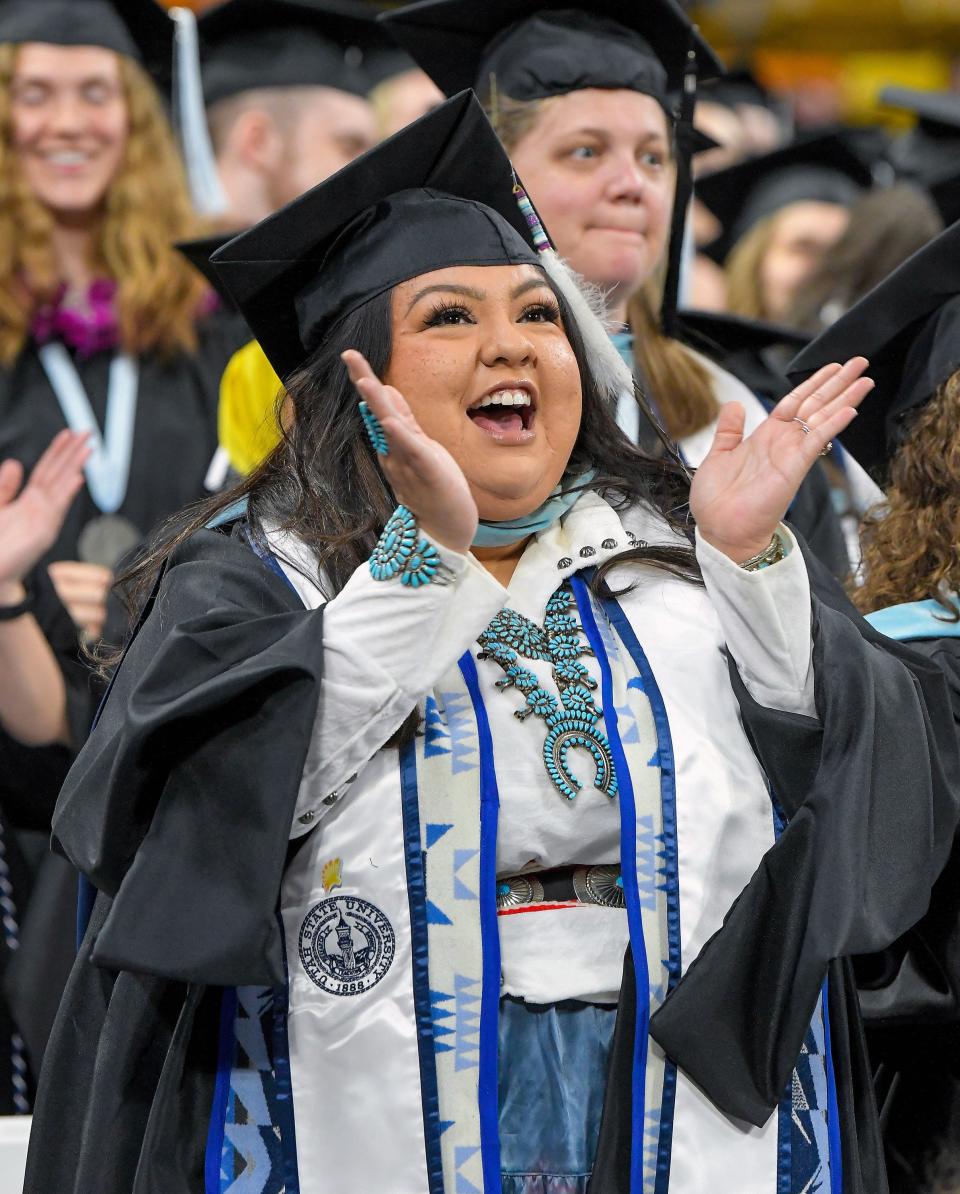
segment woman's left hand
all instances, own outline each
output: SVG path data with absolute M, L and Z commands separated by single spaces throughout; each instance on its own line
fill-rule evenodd
M 751 434 L 744 438 L 744 409 L 734 401 L 722 407 L 712 447 L 693 477 L 690 498 L 691 511 L 702 538 L 739 564 L 766 549 L 804 479 L 825 447 L 856 418 L 856 409 L 873 387 L 873 380 L 861 376 L 868 363 L 864 357 L 854 357 L 844 365 L 828 364 L 785 397 Z M 811 429 L 806 433 L 798 419 Z

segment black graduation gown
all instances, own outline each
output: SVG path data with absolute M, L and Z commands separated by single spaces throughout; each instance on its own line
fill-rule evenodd
M 0 839 L 15 912 L 18 949 L 11 949 L 6 934 L 0 934 L 0 984 L 4 997 L 0 1003 L 0 1115 L 14 1112 L 11 1080 L 11 1033 L 16 1029 L 25 1040 L 28 1084 L 32 1091 L 46 1041 L 72 961 L 73 930 L 62 922 L 63 902 L 56 897 L 62 886 L 52 878 L 68 869 L 62 859 L 52 859 L 47 848 L 52 816 L 58 793 L 76 752 L 87 736 L 97 697 L 92 675 L 81 659 L 77 632 L 42 568 L 28 577 L 26 586 L 34 601 L 32 612 L 52 648 L 65 681 L 72 746 L 26 747 L 0 728 Z M 68 879 L 75 903 L 76 873 Z M 52 909 L 54 917 L 43 915 Z
M 322 663 L 321 611 L 305 613 L 291 589 L 240 541 L 235 530 L 198 534 L 175 552 L 154 605 L 121 668 L 99 724 L 66 783 L 53 826 L 58 842 L 101 891 L 50 1043 L 37 1104 L 24 1194 L 199 1194 L 203 1189 L 203 1155 L 213 1090 L 218 986 L 283 982 L 283 960 L 275 910 L 287 853 L 290 824 L 315 711 Z M 765 1120 L 787 1084 L 828 967 L 832 976 L 831 1021 L 844 1116 L 845 1190 L 852 1194 L 884 1194 L 879 1132 L 849 962 L 830 959 L 886 945 L 922 918 L 947 854 L 938 844 L 957 824 L 960 754 L 942 672 L 835 610 L 846 600 L 811 562 L 817 593 L 814 627 L 820 721 L 759 709 L 732 673 L 748 729 L 792 821 L 716 935 L 652 1021 L 653 1034 L 723 1110 L 744 1119 Z M 616 1058 L 633 1030 L 626 1001 L 620 1016 L 593 1194 L 622 1194 L 618 1146 L 629 1134 L 629 1086 L 616 1083 Z M 893 816 L 906 771 L 917 797 L 910 815 Z
M 67 780 L 54 819 L 54 839 L 100 891 L 52 1036 L 37 1100 L 25 1190 L 33 1194 L 195 1194 L 203 1189 L 203 1156 L 216 1067 L 216 1030 L 221 986 L 278 984 L 284 980 L 283 946 L 276 911 L 296 798 L 316 711 L 322 662 L 322 610 L 307 613 L 292 589 L 247 546 L 235 531 L 200 531 L 174 552 L 116 678 L 95 730 Z
M 913 1194 L 930 1186 L 934 1169 L 945 1154 L 960 1160 L 960 1004 L 956 985 L 960 967 L 960 838 L 934 890 L 930 911 L 914 928 L 883 953 L 853 959 L 874 1076 L 891 1194 Z M 955 720 L 960 724 L 960 638 L 909 640 L 910 647 L 937 663 L 951 678 Z
M 238 317 L 219 310 L 197 324 L 199 343 L 195 353 L 179 352 L 165 358 L 154 351 L 140 357 L 138 401 L 128 489 L 119 513 L 146 537 L 156 524 L 187 504 L 204 497 L 203 482 L 217 446 L 217 409 L 221 374 L 233 353 L 250 337 Z M 0 460 L 14 456 L 30 470 L 54 436 L 67 425 L 33 345 L 28 345 L 10 369 L 0 371 Z M 59 536 L 42 562 L 78 558 L 77 543 L 83 527 L 100 513 L 85 485 L 71 506 Z M 75 363 L 101 430 L 104 426 L 109 368 L 114 353 L 100 352 Z
M 855 960 L 885 950 L 886 961 L 874 961 L 874 998 L 893 1007 L 936 1007 L 942 1019 L 960 1019 L 960 950 L 957 943 L 956 835 L 960 814 L 960 750 L 954 718 L 960 702 L 960 674 L 954 661 L 887 639 L 858 616 L 837 584 L 807 555 L 813 593 L 814 658 L 818 720 L 765 709 L 753 702 L 733 668 L 731 672 L 746 730 L 790 822 L 714 935 L 651 1021 L 651 1034 L 724 1112 L 758 1125 L 766 1120 L 785 1089 L 824 976 L 828 977 L 832 1043 L 840 1103 L 844 1194 L 886 1194 L 888 1188 L 875 1095 L 860 1011 Z

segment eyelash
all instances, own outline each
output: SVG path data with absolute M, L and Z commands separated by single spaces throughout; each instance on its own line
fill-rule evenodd
M 473 322 L 470 310 L 460 303 L 439 300 L 435 303 L 425 321 L 424 327 L 458 326 L 462 318 Z M 560 308 L 554 303 L 542 300 L 526 306 L 521 313 L 522 320 L 534 312 L 541 313 L 541 318 L 531 322 L 560 322 Z M 456 314 L 456 320 L 445 317 Z

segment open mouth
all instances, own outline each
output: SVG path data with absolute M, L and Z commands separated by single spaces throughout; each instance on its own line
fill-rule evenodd
M 484 396 L 467 409 L 467 415 L 478 429 L 500 442 L 513 443 L 524 443 L 534 437 L 533 426 L 536 415 L 535 399 L 527 388 L 510 386 L 498 389 Z

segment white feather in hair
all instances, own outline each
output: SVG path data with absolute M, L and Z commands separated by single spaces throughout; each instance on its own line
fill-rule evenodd
M 609 337 L 603 293 L 582 279 L 551 248 L 540 250 L 539 259 L 552 283 L 562 296 L 575 319 L 585 346 L 591 372 L 598 389 L 616 402 L 625 393 L 634 394 L 634 382 L 632 373 Z

